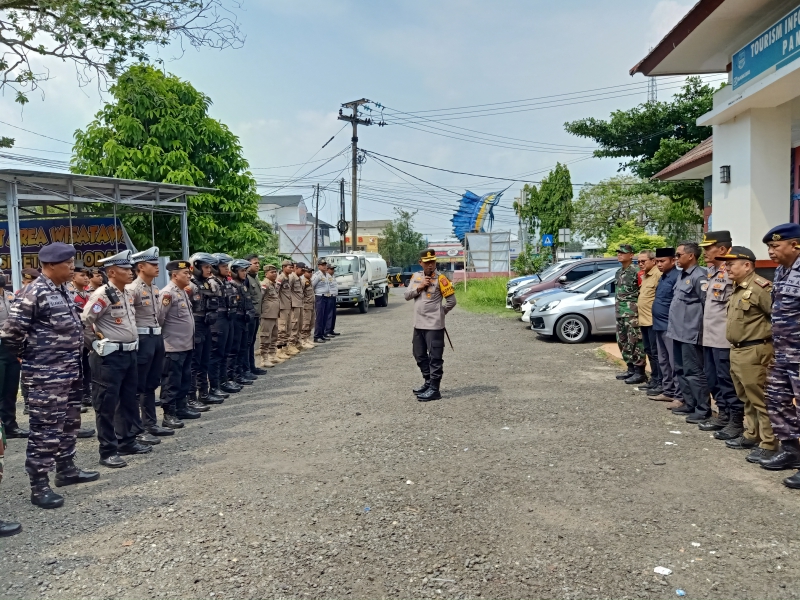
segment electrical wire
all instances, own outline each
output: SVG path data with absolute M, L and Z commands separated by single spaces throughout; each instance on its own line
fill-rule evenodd
M 0 121 L 0 123 L 13 128 L 30 133 L 34 135 L 52 140 L 70 145 L 72 145 L 72 142 L 68 142 L 63 140 L 46 135 L 11 124 L 4 121 Z

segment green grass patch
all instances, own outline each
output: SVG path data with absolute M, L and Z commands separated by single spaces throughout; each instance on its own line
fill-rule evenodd
M 506 285 L 508 278 L 504 277 L 495 277 L 483 279 L 475 279 L 467 281 L 467 288 L 465 293 L 463 281 L 455 285 L 458 306 L 468 311 L 476 313 L 493 314 L 509 317 L 518 317 L 518 313 L 505 307 L 505 302 L 507 290 Z

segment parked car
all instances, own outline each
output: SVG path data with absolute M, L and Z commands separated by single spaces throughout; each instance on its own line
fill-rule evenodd
M 579 343 L 584 341 L 592 334 L 610 334 L 616 332 L 615 299 L 615 281 L 616 269 L 610 268 L 603 271 L 603 276 L 592 279 L 583 284 L 546 297 L 532 308 L 530 317 L 531 329 L 538 334 L 544 336 L 555 336 L 564 343 Z
M 609 268 L 619 269 L 620 263 L 614 258 L 606 257 L 582 259 L 572 262 L 549 274 L 547 278 L 543 278 L 541 283 L 530 285 L 515 293 L 511 301 L 513 310 L 521 310 L 521 304 L 534 293 L 548 289 L 561 287 L 577 281 L 595 272 Z
M 539 274 L 531 274 L 513 278 L 508 280 L 506 284 L 507 288 L 517 287 L 521 284 L 531 280 L 536 280 L 540 278 Z
M 575 288 L 581 287 L 597 279 L 605 277 L 607 270 L 603 270 L 592 274 L 578 281 L 571 284 L 565 288 L 558 287 L 545 290 L 532 294 L 521 306 L 522 315 L 520 319 L 524 322 L 530 322 L 530 315 L 533 309 L 537 306 L 541 306 L 543 302 L 547 302 L 549 296 L 556 294 L 560 294 L 566 291 L 570 291 Z M 615 272 L 617 269 L 610 269 L 611 272 Z
M 565 260 L 558 263 L 551 265 L 538 274 L 515 278 L 509 281 L 516 281 L 513 285 L 507 285 L 506 308 L 512 308 L 512 301 L 513 297 L 526 293 L 534 286 L 555 276 L 560 270 L 564 269 L 570 264 L 577 261 L 573 260 Z

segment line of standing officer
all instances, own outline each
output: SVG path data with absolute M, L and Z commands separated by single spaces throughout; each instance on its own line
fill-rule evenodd
M 627 371 L 616 375 L 617 380 L 623 380 L 627 384 L 637 384 L 646 382 L 645 367 L 645 355 L 641 332 L 638 321 L 638 300 L 639 290 L 637 268 L 632 264 L 633 254 L 633 247 L 628 244 L 621 244 L 617 250 L 617 260 L 622 264 L 615 276 L 615 304 L 617 340 L 623 359 L 627 365 Z
M 220 291 L 220 295 L 217 321 L 211 326 L 212 338 L 212 345 L 209 371 L 210 395 L 217 396 L 227 399 L 231 393 L 238 393 L 244 388 L 228 377 L 228 370 L 229 357 L 234 341 L 233 335 L 234 321 L 237 305 L 237 293 L 231 282 L 230 264 L 234 259 L 230 255 L 223 253 L 216 253 L 211 255 L 219 262 L 212 269 Z
M 19 427 L 16 418 L 16 408 L 20 377 L 20 364 L 16 355 L 7 348 L 0 342 L 0 418 L 7 438 L 28 438 L 29 430 Z M 7 279 L 5 274 L 0 269 L 0 328 L 10 314 L 11 306 L 15 299 L 14 294 L 5 290 Z
M 216 322 L 221 291 L 218 287 L 217 280 L 212 277 L 212 268 L 219 262 L 210 253 L 200 252 L 191 256 L 189 261 L 192 265 L 192 274 L 189 291 L 195 323 L 195 347 L 192 356 L 192 377 L 188 406 L 199 413 L 209 411 L 209 405 L 223 403 L 223 397 L 210 394 L 209 371 L 212 343 L 211 326 Z
M 262 290 L 262 295 L 260 311 L 260 336 L 261 366 L 267 368 L 272 367 L 285 361 L 277 356 L 278 322 L 280 315 L 280 301 L 276 281 L 278 273 L 274 265 L 269 264 L 264 267 L 265 277 L 261 284 Z

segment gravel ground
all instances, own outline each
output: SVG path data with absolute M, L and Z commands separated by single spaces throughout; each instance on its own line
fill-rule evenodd
M 250 598 L 385 597 L 524 598 L 672 598 L 682 588 L 688 598 L 798 598 L 797 518 L 800 495 L 781 486 L 782 473 L 770 473 L 745 463 L 743 452 L 733 451 L 613 379 L 615 369 L 595 356 L 598 341 L 575 347 L 538 339 L 518 321 L 457 310 L 447 319 L 456 352 L 447 350 L 442 401 L 419 404 L 409 391 L 420 379 L 411 355 L 410 308 L 395 289 L 389 307 L 364 314 L 339 311 L 340 338 L 277 367 L 255 385 L 212 410 L 124 470 L 105 470 L 97 483 L 65 488 L 66 507 L 46 512 L 29 505 L 23 442 L 11 439 L 0 500 L 0 516 L 23 521 L 24 533 L 0 540 L 0 598 Z M 97 462 L 96 440 L 80 440 L 79 463 L 92 469 Z M 670 576 L 654 575 L 656 565 L 673 570 Z

